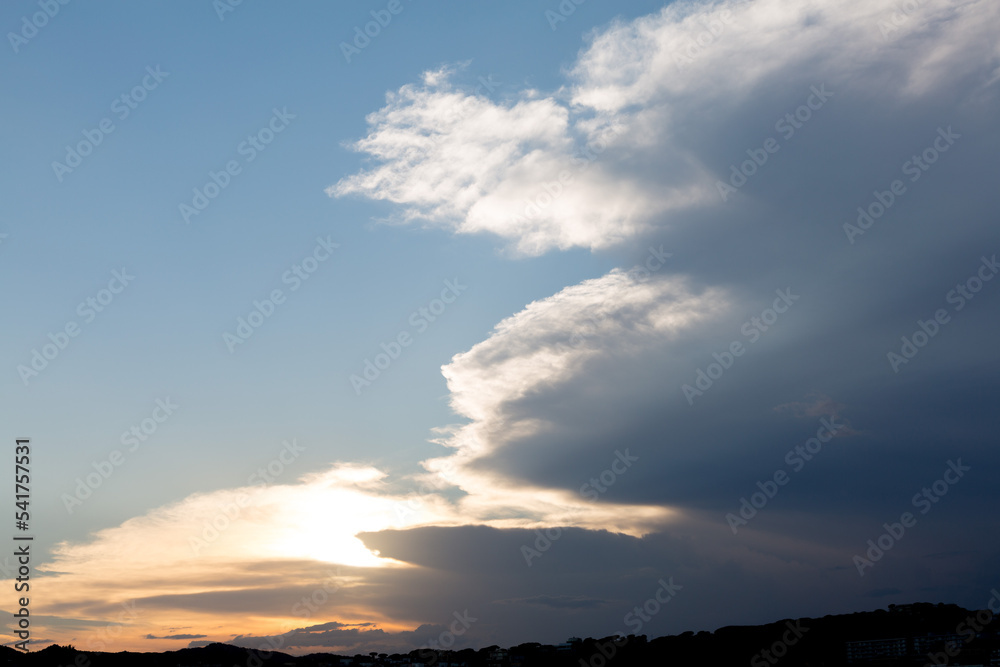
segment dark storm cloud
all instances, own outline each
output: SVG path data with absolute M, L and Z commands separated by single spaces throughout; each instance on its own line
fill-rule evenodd
M 885 4 L 757 3 L 739 10 L 773 24 L 768 37 L 735 27 L 686 69 L 670 57 L 671 39 L 682 22 L 668 11 L 599 33 L 574 67 L 573 101 L 597 113 L 579 127 L 622 126 L 599 159 L 603 174 L 646 194 L 642 225 L 598 239 L 551 212 L 533 218 L 537 231 L 617 255 L 623 268 L 646 263 L 659 247 L 671 254 L 630 291 L 610 277 L 565 290 L 504 322 L 490 338 L 445 366 L 455 410 L 486 429 L 466 428 L 448 442 L 472 453 L 463 463 L 469 475 L 568 490 L 595 503 L 657 504 L 680 510 L 686 518 L 661 533 L 731 555 L 728 574 L 742 586 L 768 578 L 758 571 L 758 556 L 814 571 L 812 582 L 830 595 L 903 599 L 921 595 L 921 579 L 934 578 L 948 597 L 969 601 L 983 567 L 1000 553 L 1000 539 L 982 527 L 986 509 L 997 502 L 991 474 L 997 469 L 995 408 L 1000 360 L 994 342 L 1000 299 L 1000 236 L 995 225 L 1000 193 L 991 183 L 1000 137 L 996 124 L 998 57 L 983 25 L 997 25 L 997 9 L 984 2 L 929 3 L 901 31 L 883 30 Z M 464 553 L 455 528 L 447 539 L 407 533 L 405 560 L 458 571 L 484 561 L 501 570 L 510 564 L 497 553 Z M 907 511 L 918 523 L 861 577 L 853 559 Z M 718 307 L 686 320 L 657 318 L 649 313 L 686 295 Z M 654 193 L 686 182 L 697 204 L 684 210 L 658 211 Z M 795 606 L 789 586 L 776 584 L 766 595 L 777 605 Z M 608 571 L 639 567 L 626 548 L 608 564 Z M 931 557 L 941 542 L 972 551 L 966 556 Z M 706 200 L 689 178 L 700 168 L 712 194 Z M 393 554 L 386 532 L 365 541 Z M 969 470 L 947 485 L 934 487 L 956 467 Z M 677 175 L 677 154 L 686 155 L 687 177 Z M 751 497 L 767 506 L 738 511 Z M 459 228 L 481 220 L 474 208 Z M 530 234 L 516 225 L 499 235 Z M 567 529 L 561 545 L 579 538 Z
M 561 596 L 540 595 L 532 597 L 500 600 L 495 601 L 496 604 L 521 604 L 536 605 L 558 609 L 577 609 L 584 608 L 599 607 L 608 603 L 608 601 L 584 596 Z

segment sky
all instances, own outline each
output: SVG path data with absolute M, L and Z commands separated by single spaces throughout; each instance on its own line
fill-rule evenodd
M 1000 141 L 1000 6 L 990 0 L 818 0 L 462 2 L 77 2 L 19 0 L 3 4 L 0 256 L 5 324 L 0 340 L 3 435 L 13 470 L 15 438 L 30 438 L 30 524 L 31 546 L 31 648 L 70 643 L 82 650 L 160 651 L 220 641 L 297 653 L 471 647 L 630 633 L 654 636 L 928 601 L 983 608 L 1000 581 L 996 478 L 1000 303 L 997 164 Z M 4 611 L 17 612 L 16 556 L 4 557 Z

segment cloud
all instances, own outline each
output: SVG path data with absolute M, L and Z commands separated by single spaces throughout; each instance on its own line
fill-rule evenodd
M 496 604 L 531 605 L 537 605 L 557 609 L 572 609 L 598 607 L 607 604 L 608 601 L 600 599 L 583 596 L 559 596 L 539 595 L 531 597 L 497 600 Z
M 897 595 L 904 592 L 897 588 L 887 588 L 883 589 L 874 589 L 868 592 L 867 596 L 876 598 Z
M 607 150 L 594 161 L 607 184 L 639 184 L 646 202 L 666 185 L 712 189 L 712 198 L 691 209 L 653 212 L 624 236 L 611 224 L 599 242 L 577 233 L 571 245 L 611 249 L 628 264 L 646 259 L 648 244 L 669 246 L 674 257 L 648 281 L 633 287 L 617 272 L 567 288 L 500 323 L 490 337 L 444 366 L 454 411 L 470 421 L 441 430 L 438 441 L 454 451 L 424 465 L 470 493 L 461 506 L 475 516 L 494 506 L 499 515 L 521 516 L 518 486 L 529 485 L 538 517 L 561 524 L 601 528 L 595 510 L 559 513 L 567 498 L 538 489 L 578 491 L 612 464 L 616 449 L 629 445 L 642 462 L 594 504 L 625 503 L 679 511 L 723 508 L 738 500 L 747 476 L 773 474 L 789 451 L 815 433 L 821 416 L 847 423 L 824 454 L 825 474 L 794 495 L 803 508 L 822 508 L 861 450 L 877 469 L 892 465 L 907 437 L 922 443 L 903 465 L 913 474 L 883 481 L 874 469 L 840 511 L 867 514 L 882 506 L 880 485 L 889 484 L 900 497 L 942 458 L 944 407 L 926 412 L 885 397 L 902 394 L 923 404 L 963 385 L 963 377 L 988 384 L 975 369 L 997 361 L 981 333 L 991 318 L 984 310 L 964 310 L 968 328 L 951 330 L 961 338 L 920 360 L 929 375 L 893 375 L 885 355 L 925 315 L 942 306 L 946 292 L 995 248 L 995 193 L 980 184 L 1000 138 L 989 120 L 998 105 L 990 77 L 1000 62 L 991 31 L 1000 21 L 999 7 L 983 2 L 927 2 L 901 19 L 893 2 L 756 1 L 751 3 L 671 4 L 661 11 L 597 31 L 569 70 L 567 87 L 551 95 L 529 94 L 565 109 L 567 142 L 615 129 Z M 909 188 L 886 216 L 860 238 L 847 239 L 843 227 L 896 177 Z M 961 128 L 963 143 L 915 181 L 900 168 L 930 145 L 946 127 Z M 724 201 L 717 188 L 771 137 L 780 148 Z M 744 351 L 693 405 L 682 392 L 736 343 Z M 796 294 L 795 304 L 775 322 L 766 318 L 777 289 Z M 571 215 L 507 237 L 520 240 L 577 224 Z M 434 160 L 421 158 L 401 170 L 414 179 Z M 818 111 L 808 107 L 824 84 L 832 96 Z M 637 535 L 652 525 L 618 526 L 602 525 Z M 388 129 L 380 117 L 368 139 Z
M 537 255 L 553 249 L 614 247 L 655 231 L 678 231 L 699 214 L 725 209 L 717 191 L 730 175 L 718 152 L 732 145 L 754 148 L 733 134 L 751 126 L 766 101 L 789 100 L 789 91 L 807 95 L 812 85 L 826 85 L 841 99 L 849 91 L 876 116 L 901 112 L 942 95 L 987 96 L 1000 60 L 992 29 L 1000 10 L 987 0 L 923 2 L 899 24 L 899 9 L 892 0 L 851 0 L 832 6 L 821 0 L 759 0 L 706 3 L 674 2 L 655 13 L 597 31 L 569 71 L 567 86 L 550 94 L 527 89 L 514 99 L 495 101 L 453 85 L 454 69 L 427 72 L 421 85 L 410 84 L 387 96 L 387 105 L 368 117 L 369 133 L 352 147 L 370 157 L 375 166 L 344 178 L 327 190 L 333 196 L 357 194 L 398 204 L 401 221 L 421 220 L 462 233 L 489 233 L 509 241 L 517 254 Z
M 446 631 L 448 626 L 422 625 L 411 631 L 387 632 L 368 624 L 349 625 L 336 622 L 322 624 L 294 629 L 280 635 L 264 636 L 238 636 L 227 643 L 248 648 L 271 647 L 284 647 L 289 650 L 323 652 L 338 652 L 346 654 L 366 653 L 370 651 L 387 652 L 408 652 L 419 646 L 426 646 Z M 455 647 L 462 648 L 466 644 L 459 635 Z
M 633 21 L 619 21 L 598 33 L 573 66 L 573 103 L 605 114 L 634 113 L 659 105 L 668 105 L 675 122 L 691 120 L 683 113 L 703 105 L 743 106 L 777 81 L 799 80 L 804 73 L 833 85 L 848 82 L 894 97 L 914 100 L 974 72 L 980 77 L 996 65 L 997 47 L 986 24 L 997 18 L 997 8 L 980 0 L 961 2 L 939 0 L 920 3 L 900 19 L 899 5 L 887 0 L 849 0 L 833 6 L 821 0 L 798 0 L 790 3 L 777 0 L 736 1 L 708 3 L 678 2 Z M 885 73 L 892 74 L 890 89 L 885 91 Z
M 146 639 L 157 639 L 180 640 L 192 640 L 201 639 L 207 636 L 202 634 L 178 634 L 159 636 L 151 634 L 147 634 Z
M 539 97 L 529 90 L 519 99 L 498 104 L 482 96 L 465 93 L 452 84 L 449 71 L 426 74 L 423 85 L 408 85 L 387 96 L 387 106 L 368 117 L 371 133 L 352 147 L 372 156 L 380 165 L 343 179 L 326 191 L 335 197 L 356 194 L 400 204 L 402 221 L 421 220 L 462 233 L 490 233 L 511 240 L 516 254 L 537 255 L 554 248 L 605 247 L 647 229 L 651 215 L 688 206 L 711 195 L 707 188 L 667 185 L 654 191 L 611 170 L 609 165 L 624 158 L 618 144 L 622 128 L 609 125 L 583 134 L 565 104 L 554 98 Z
M 526 484 L 526 477 L 496 464 L 498 455 L 513 459 L 524 453 L 519 442 L 554 443 L 578 411 L 571 395 L 581 389 L 588 393 L 603 393 L 599 386 L 580 379 L 607 373 L 609 391 L 617 392 L 619 371 L 645 364 L 644 358 L 666 344 L 682 344 L 697 326 L 711 320 L 728 305 L 728 296 L 718 289 L 694 293 L 683 280 L 658 276 L 640 279 L 617 269 L 603 277 L 572 286 L 551 297 L 529 304 L 524 310 L 498 324 L 488 339 L 455 356 L 442 370 L 448 383 L 453 411 L 471 421 L 464 425 L 440 429 L 439 443 L 453 450 L 448 456 L 423 462 L 428 470 L 469 493 L 459 502 L 464 514 L 474 516 L 511 516 L 511 521 L 490 521 L 493 526 L 524 526 L 525 507 L 536 525 L 569 525 L 612 529 L 637 535 L 667 520 L 670 511 L 636 503 L 626 510 L 610 502 L 594 503 L 579 494 L 579 483 L 561 493 L 544 488 L 552 484 Z M 541 459 L 554 463 L 567 453 L 556 449 L 546 453 L 544 446 L 524 456 L 528 466 Z M 616 452 L 605 444 L 601 449 L 613 458 Z M 548 397 L 558 397 L 555 405 Z
M 886 353 L 945 301 L 948 292 L 995 252 L 996 191 L 986 186 L 1000 143 L 996 129 L 998 48 L 992 35 L 1000 21 L 1000 7 L 982 2 L 926 2 L 903 16 L 893 2 L 758 2 L 671 5 L 659 12 L 597 31 L 570 70 L 566 87 L 549 95 L 527 90 L 524 99 L 549 101 L 567 113 L 557 126 L 571 149 L 554 140 L 541 149 L 558 158 L 606 133 L 603 151 L 591 161 L 604 186 L 621 187 L 640 205 L 626 215 L 616 211 L 591 234 L 575 213 L 537 204 L 529 226 L 501 215 L 490 229 L 524 255 L 577 246 L 608 251 L 628 264 L 645 259 L 647 244 L 669 246 L 671 262 L 639 287 L 617 272 L 564 289 L 500 323 L 489 337 L 443 367 L 455 412 L 469 421 L 438 432 L 450 455 L 424 462 L 428 470 L 471 493 L 460 504 L 474 517 L 493 507 L 497 516 L 523 520 L 522 487 L 530 487 L 539 525 L 598 527 L 598 508 L 661 508 L 670 513 L 654 522 L 611 527 L 645 541 L 656 535 L 688 536 L 709 552 L 730 555 L 742 585 L 784 563 L 827 592 L 842 586 L 858 602 L 871 591 L 898 589 L 897 599 L 920 594 L 921 575 L 945 582 L 954 598 L 968 593 L 1000 546 L 992 539 L 955 573 L 928 564 L 935 538 L 967 544 L 957 525 L 972 530 L 992 495 L 984 481 L 969 480 L 893 556 L 895 565 L 860 581 L 850 558 L 888 520 L 911 508 L 910 498 L 938 476 L 947 459 L 964 454 L 994 466 L 988 400 L 999 388 L 989 377 L 1000 361 L 985 332 L 995 325 L 996 293 L 962 312 L 963 321 L 900 374 L 886 365 Z M 424 528 L 363 536 L 383 552 L 428 566 L 454 559 L 426 545 Z M 778 471 L 796 474 L 747 529 L 734 537 L 723 519 Z M 641 462 L 611 480 L 589 511 L 559 512 L 570 494 L 595 487 L 625 447 Z M 845 234 L 847 226 L 897 178 L 907 191 L 859 238 Z M 480 187 L 480 201 L 533 202 L 536 188 L 500 180 Z M 815 435 L 823 419 L 844 425 L 798 472 L 787 461 Z M 404 166 L 389 159 L 380 165 L 419 182 L 430 167 L 446 172 L 448 164 L 429 153 Z M 903 170 L 948 132 L 963 135 L 916 176 Z M 476 230 L 471 206 L 429 220 L 463 233 Z M 714 364 L 721 372 L 691 404 L 681 391 Z M 796 294 L 793 307 L 772 320 L 775 289 Z M 379 115 L 368 137 L 410 130 Z M 534 182 L 552 181 L 551 171 L 535 174 Z M 388 197 L 410 212 L 410 201 Z M 500 108 L 516 103 L 480 101 Z

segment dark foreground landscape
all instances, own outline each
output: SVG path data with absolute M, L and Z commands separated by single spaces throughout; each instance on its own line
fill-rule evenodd
M 27 655 L 5 646 L 0 649 L 0 664 L 44 666 L 105 667 L 145 666 L 256 667 L 263 665 L 340 666 L 515 667 L 696 665 L 805 666 L 876 665 L 883 666 L 950 665 L 1000 666 L 1000 640 L 990 610 L 969 610 L 953 605 L 919 603 L 875 611 L 817 618 L 791 619 L 760 626 L 731 626 L 715 630 L 649 639 L 643 636 L 572 639 L 558 646 L 529 643 L 507 648 L 495 646 L 454 651 L 415 650 L 405 654 L 361 654 L 349 656 L 327 653 L 293 656 L 282 653 L 269 653 L 218 643 L 204 647 L 159 653 L 86 653 L 70 647 L 53 646 Z

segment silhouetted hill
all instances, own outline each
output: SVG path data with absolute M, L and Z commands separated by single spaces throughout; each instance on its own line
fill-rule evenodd
M 528 643 L 505 649 L 496 646 L 442 652 L 420 649 L 404 654 L 383 654 L 374 660 L 367 655 L 344 656 L 322 653 L 296 657 L 281 653 L 265 654 L 219 642 L 205 647 L 158 653 L 82 653 L 71 647 L 52 646 L 27 655 L 4 646 L 0 654 L 0 664 L 45 667 L 123 667 L 127 666 L 254 667 L 289 664 L 298 667 L 330 667 L 344 665 L 382 665 L 400 667 L 408 665 L 486 667 L 600 667 L 607 666 L 693 665 L 766 667 L 779 664 L 783 667 L 838 667 L 853 665 L 880 667 L 912 667 L 928 664 L 1000 666 L 1000 641 L 991 611 L 970 611 L 954 605 L 917 603 L 881 610 L 818 618 L 788 619 L 760 626 L 728 626 L 712 632 L 691 632 L 649 640 L 644 636 L 573 639 L 557 646 Z
M 0 657 L 0 664 L 46 667 L 176 667 L 180 666 L 201 667 L 212 665 L 222 666 L 255 667 L 262 665 L 278 665 L 295 664 L 295 657 L 282 653 L 271 653 L 266 660 L 258 653 L 253 650 L 222 643 L 214 643 L 208 646 L 158 653 L 121 652 L 115 653 L 79 651 L 73 647 L 51 646 L 36 652 L 24 653 L 4 646 Z

